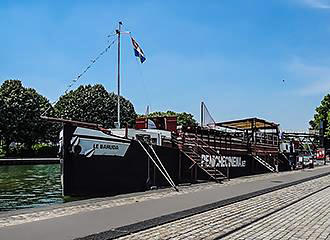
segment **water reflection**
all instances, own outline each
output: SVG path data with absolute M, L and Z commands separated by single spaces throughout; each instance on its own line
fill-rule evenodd
M 60 168 L 60 165 L 56 164 L 52 164 L 50 165 L 24 165 L 4 166 L 0 166 L 0 211 L 4 211 L 32 207 L 38 207 L 56 203 L 62 203 L 63 199 L 61 195 Z

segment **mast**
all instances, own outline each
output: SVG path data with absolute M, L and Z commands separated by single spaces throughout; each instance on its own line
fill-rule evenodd
M 203 122 L 204 124 L 204 103 L 202 100 L 201 105 L 201 115 L 200 113 L 201 121 L 201 127 L 205 126 L 204 125 Z
M 116 31 L 117 36 L 118 34 L 118 70 L 117 68 L 118 73 L 117 86 L 118 86 L 117 93 L 117 98 L 118 96 L 117 103 L 117 127 L 120 128 L 120 38 L 122 22 L 120 20 L 118 28 Z

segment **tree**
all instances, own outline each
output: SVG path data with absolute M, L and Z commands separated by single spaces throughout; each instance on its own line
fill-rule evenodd
M 328 123 L 330 123 L 330 94 L 327 94 L 323 99 L 320 104 L 320 106 L 316 107 L 315 111 L 317 112 L 314 115 L 314 119 L 309 122 L 311 127 L 316 130 L 319 130 L 320 128 L 320 123 L 322 120 L 325 127 L 326 127 L 325 132 L 328 137 L 330 136 L 330 127 Z
M 108 93 L 102 85 L 98 84 L 93 86 L 92 85 L 80 86 L 75 90 L 73 90 L 61 97 L 54 107 L 56 116 L 61 118 L 100 124 L 104 127 L 109 128 L 114 127 L 114 124 L 117 120 L 117 95 L 113 93 Z M 121 125 L 124 126 L 127 122 L 130 126 L 135 122 L 136 114 L 133 106 L 131 102 L 120 96 L 120 105 Z
M 197 124 L 196 120 L 195 120 L 193 115 L 189 113 L 184 112 L 180 113 L 177 113 L 172 111 L 169 111 L 165 112 L 154 112 L 147 115 L 147 117 L 152 117 L 169 116 L 177 116 L 177 121 L 178 125 L 187 126 L 196 126 Z
M 2 133 L 3 126 L 2 119 L 1 115 L 2 117 L 5 113 L 5 105 L 4 100 L 0 95 L 0 151 L 1 153 L 1 148 L 3 144 L 3 131 Z
M 9 144 L 12 142 L 23 143 L 26 148 L 30 149 L 33 144 L 39 141 L 45 141 L 51 128 L 51 125 L 40 118 L 43 111 L 51 106 L 47 99 L 36 92 L 36 90 L 29 88 L 24 88 L 20 80 L 6 80 L 0 87 L 0 129 L 5 149 L 8 150 Z

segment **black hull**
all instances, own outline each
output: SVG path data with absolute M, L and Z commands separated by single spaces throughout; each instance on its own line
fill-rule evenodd
M 70 141 L 73 135 L 75 127 L 68 125 L 64 125 L 64 138 L 63 147 L 64 151 L 62 165 L 63 191 L 63 195 L 68 196 L 106 196 L 147 190 L 152 186 L 167 186 L 168 184 L 166 180 L 157 169 L 137 141 L 132 140 L 127 151 L 123 157 L 117 156 L 96 156 L 88 157 L 70 152 L 71 146 Z M 188 159 L 180 159 L 180 151 L 174 148 L 155 146 L 154 149 L 161 160 L 164 166 L 175 183 L 190 181 L 189 172 L 186 171 L 191 164 Z M 145 145 L 146 149 L 149 146 Z
M 69 125 L 64 125 L 63 137 L 62 172 L 63 195 L 68 196 L 107 196 L 148 190 L 152 186 L 160 187 L 169 185 L 165 178 L 161 174 L 137 141 L 132 140 L 124 156 L 94 156 L 88 157 L 78 154 L 72 152 L 72 138 L 76 127 Z M 199 168 L 192 167 L 192 163 L 179 149 L 174 147 L 154 146 L 156 152 L 175 184 L 194 182 L 201 180 L 209 180 L 210 178 L 204 171 Z M 229 173 L 230 178 L 255 174 L 269 172 L 266 168 L 249 155 L 239 155 L 240 159 L 244 161 L 244 165 L 230 167 L 228 172 L 226 167 L 218 167 L 225 174 Z M 148 144 L 144 145 L 148 150 Z

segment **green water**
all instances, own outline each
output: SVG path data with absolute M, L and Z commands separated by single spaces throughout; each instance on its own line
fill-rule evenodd
M 63 199 L 61 195 L 60 164 L 52 164 L 50 165 L 24 165 L 4 166 L 0 166 L 0 211 L 6 211 L 25 208 L 38 207 L 44 206 L 56 203 L 63 203 Z

